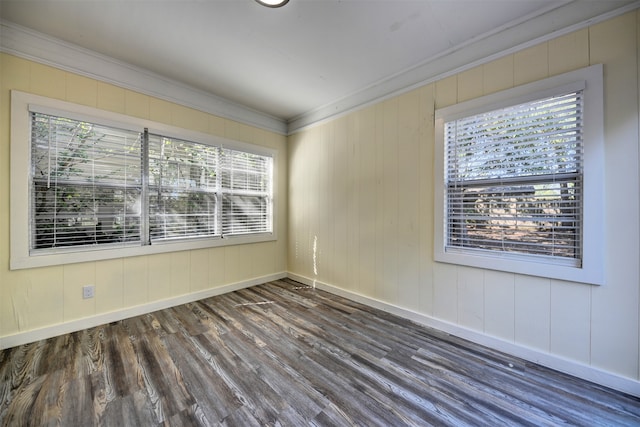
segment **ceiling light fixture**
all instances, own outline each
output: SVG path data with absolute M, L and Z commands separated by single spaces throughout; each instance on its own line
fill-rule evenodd
M 256 0 L 256 2 L 264 6 L 272 8 L 276 8 L 281 7 L 288 3 L 289 0 Z

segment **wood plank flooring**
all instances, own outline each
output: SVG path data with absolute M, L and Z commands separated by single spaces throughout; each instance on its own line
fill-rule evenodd
M 0 426 L 44 425 L 83 426 L 221 425 L 226 426 L 424 426 L 428 425 L 525 426 L 577 425 L 588 426 L 640 426 L 640 399 L 595 385 L 415 324 L 411 322 L 290 280 L 282 280 L 82 331 L 9 349 L 0 352 Z

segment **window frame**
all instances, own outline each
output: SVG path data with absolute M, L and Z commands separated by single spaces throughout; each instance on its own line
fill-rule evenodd
M 278 155 L 276 150 L 266 147 L 228 139 L 152 121 L 18 91 L 11 90 L 11 104 L 10 209 L 10 270 L 129 257 L 241 244 L 257 243 L 277 240 L 277 221 Z M 34 106 L 38 111 L 103 125 L 142 131 L 146 128 L 151 133 L 182 140 L 252 153 L 272 157 L 271 204 L 271 232 L 237 235 L 231 235 L 171 241 L 158 241 L 151 245 L 146 244 L 124 245 L 113 247 L 104 247 L 100 245 L 64 248 L 54 253 L 44 252 L 36 254 L 30 254 L 31 224 L 30 216 L 31 190 L 30 174 L 31 164 L 31 121 L 30 106 Z
M 604 208 L 602 202 L 604 194 L 604 123 L 603 100 L 603 66 L 599 64 L 552 77 L 439 109 L 435 110 L 434 221 L 434 261 L 541 277 L 599 285 L 604 284 Z M 445 123 L 454 120 L 553 96 L 584 85 L 583 94 L 584 103 L 583 124 L 583 210 L 582 257 L 580 266 L 556 264 L 551 264 L 536 256 L 519 253 L 496 252 L 492 253 L 461 249 L 447 250 L 447 211 Z

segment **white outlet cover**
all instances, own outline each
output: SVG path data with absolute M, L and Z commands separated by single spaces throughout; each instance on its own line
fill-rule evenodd
M 86 285 L 84 286 L 83 287 L 83 298 L 86 299 L 93 298 L 95 290 L 94 285 Z

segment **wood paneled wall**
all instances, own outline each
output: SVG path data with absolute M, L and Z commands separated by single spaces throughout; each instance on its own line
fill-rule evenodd
M 299 276 L 438 319 L 486 335 L 635 380 L 639 380 L 640 353 L 639 348 L 640 262 L 638 74 L 640 12 L 634 11 L 476 67 L 299 132 L 289 138 L 289 271 Z M 597 63 L 604 63 L 605 101 L 606 181 L 605 185 L 607 274 L 605 286 L 596 286 L 437 263 L 433 261 L 433 219 L 434 109 Z
M 110 313 L 265 276 L 286 273 L 287 229 L 287 186 L 286 137 L 92 79 L 6 54 L 0 54 L 0 313 L 0 338 Z M 240 141 L 261 145 L 277 150 L 279 160 L 277 172 L 278 178 L 277 201 L 279 241 L 206 249 L 14 271 L 9 271 L 10 135 L 10 91 L 14 89 L 39 95 L 115 112 Z M 82 300 L 82 285 L 95 284 L 95 299 Z

